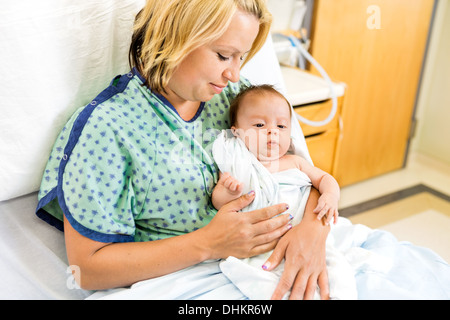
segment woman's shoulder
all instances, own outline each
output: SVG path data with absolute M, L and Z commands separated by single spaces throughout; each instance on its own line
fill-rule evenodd
M 241 76 L 239 81 L 235 83 L 231 82 L 230 81 L 227 87 L 228 91 L 233 93 L 236 94 L 237 94 L 245 88 L 249 86 L 251 84 L 249 80 L 246 78 L 242 76 Z
M 143 118 L 146 111 L 144 106 L 148 104 L 139 95 L 138 85 L 131 84 L 132 74 L 128 73 L 114 78 L 110 85 L 86 105 L 76 110 L 64 125 L 57 138 L 51 154 L 50 159 L 58 161 L 62 158 L 64 152 L 77 148 L 91 152 L 91 149 L 96 149 L 101 146 L 111 149 L 123 146 L 123 141 L 133 141 L 129 138 L 135 137 L 135 140 L 140 140 L 136 132 L 148 124 Z
M 235 98 L 237 94 L 250 85 L 250 82 L 244 77 L 242 75 L 239 81 L 234 83 L 230 81 L 227 86 L 222 92 L 221 94 L 214 96 L 213 100 L 218 99 L 220 99 L 222 103 L 228 103 Z

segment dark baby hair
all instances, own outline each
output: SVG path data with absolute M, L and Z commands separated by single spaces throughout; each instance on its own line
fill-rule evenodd
M 277 90 L 275 89 L 273 85 L 267 84 L 260 85 L 250 85 L 246 87 L 235 97 L 230 106 L 230 125 L 233 126 L 236 124 L 237 115 L 239 107 L 243 99 L 250 93 L 265 94 L 269 93 L 277 95 L 285 100 L 288 106 L 290 107 L 290 104 L 286 97 Z

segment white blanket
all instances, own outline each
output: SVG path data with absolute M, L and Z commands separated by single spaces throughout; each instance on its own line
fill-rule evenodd
M 437 299 L 446 300 L 450 299 L 450 266 L 431 250 L 415 246 L 406 242 L 398 242 L 389 232 L 374 230 L 362 225 L 353 225 L 348 219 L 340 217 L 337 225 L 333 227 L 328 239 L 338 251 L 342 253 L 354 271 L 359 299 L 381 299 L 385 300 L 416 299 Z M 251 294 L 252 288 L 247 289 L 242 282 L 240 289 L 226 276 L 222 269 L 223 261 L 207 261 L 162 277 L 139 282 L 130 287 L 96 292 L 88 299 L 150 299 L 187 300 L 191 299 L 230 300 L 249 299 L 246 293 Z

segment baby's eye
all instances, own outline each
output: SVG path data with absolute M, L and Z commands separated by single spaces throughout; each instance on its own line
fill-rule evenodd
M 278 125 L 278 128 L 283 129 L 287 127 L 284 125 Z
M 258 128 L 261 128 L 265 125 L 261 123 L 258 123 L 254 125 Z

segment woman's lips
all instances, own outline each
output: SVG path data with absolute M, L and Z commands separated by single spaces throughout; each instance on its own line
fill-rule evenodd
M 226 86 L 222 86 L 211 83 L 210 84 L 216 94 L 220 94 Z

